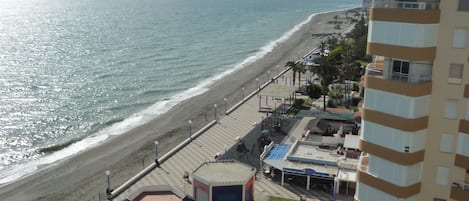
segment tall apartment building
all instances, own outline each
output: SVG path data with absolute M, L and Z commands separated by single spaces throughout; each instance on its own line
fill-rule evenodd
M 361 201 L 437 201 L 448 200 L 469 201 L 469 0 L 373 0 L 370 12 L 367 53 L 375 58 L 367 68 L 360 147 L 364 154 L 360 158 L 357 187 L 355 199 Z

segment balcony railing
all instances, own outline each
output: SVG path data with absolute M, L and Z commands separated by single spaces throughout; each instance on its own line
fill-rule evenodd
M 387 0 L 374 0 L 372 6 L 372 7 L 377 8 L 397 8 L 408 9 L 427 10 L 432 10 L 439 9 L 439 3 L 437 2 L 407 2 L 403 1 Z
M 368 155 L 369 154 L 361 152 L 363 153 L 360 155 L 358 167 L 361 171 L 369 173 L 368 170 Z
M 377 69 L 373 68 L 373 65 L 369 65 L 366 70 L 366 75 L 370 76 L 379 77 L 384 78 L 382 79 L 393 80 L 398 81 L 406 83 L 415 83 L 413 84 L 430 82 L 432 78 L 430 74 L 411 74 L 392 72 L 385 76 L 382 69 Z
M 469 183 L 466 183 L 462 181 L 454 181 L 452 185 L 452 187 L 460 189 L 465 191 L 469 191 Z

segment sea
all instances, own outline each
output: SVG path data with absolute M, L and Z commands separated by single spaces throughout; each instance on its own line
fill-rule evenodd
M 260 58 L 288 38 L 315 14 L 361 6 L 362 0 L 78 0 L 0 0 L 0 186 L 11 182 L 86 149 L 100 144 L 113 135 L 119 135 L 158 116 L 184 100 L 207 91 L 214 82 Z

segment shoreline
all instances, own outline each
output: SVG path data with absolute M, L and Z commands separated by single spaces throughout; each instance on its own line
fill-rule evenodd
M 187 137 L 187 120 L 192 119 L 194 131 L 200 128 L 209 122 L 213 113 L 213 104 L 222 105 L 224 96 L 228 99 L 228 105 L 233 106 L 241 97 L 241 88 L 245 87 L 246 94 L 257 88 L 255 78 L 259 78 L 263 83 L 267 78 L 266 71 L 270 69 L 275 75 L 278 70 L 275 66 L 279 65 L 283 69 L 286 61 L 300 58 L 316 46 L 325 36 L 313 36 L 313 34 L 322 34 L 346 30 L 345 26 L 340 30 L 332 29 L 334 25 L 326 23 L 335 15 L 343 15 L 348 10 L 334 11 L 317 14 L 286 40 L 278 44 L 273 50 L 254 62 L 225 76 L 210 87 L 208 91 L 183 101 L 158 117 L 121 135 L 112 137 L 102 144 L 81 152 L 72 157 L 65 159 L 20 180 L 0 187 L 0 195 L 7 200 L 87 200 L 94 199 L 99 192 L 104 196 L 105 182 L 105 170 L 111 170 L 111 186 L 115 188 L 150 164 L 153 160 L 153 140 L 160 140 L 160 153 L 165 153 Z

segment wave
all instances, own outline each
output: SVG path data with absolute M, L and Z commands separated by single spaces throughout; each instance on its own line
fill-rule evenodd
M 273 50 L 277 46 L 287 40 L 303 26 L 309 22 L 314 16 L 325 13 L 347 10 L 352 8 L 343 8 L 343 9 L 312 14 L 305 20 L 301 22 L 285 33 L 279 38 L 266 44 L 242 61 L 234 65 L 234 67 L 221 73 L 215 75 L 204 80 L 193 87 L 189 88 L 170 97 L 158 101 L 149 107 L 126 118 L 117 120 L 109 126 L 99 131 L 94 135 L 77 140 L 73 140 L 60 144 L 38 150 L 47 153 L 45 156 L 27 163 L 10 167 L 4 171 L 0 172 L 0 184 L 4 184 L 33 173 L 40 167 L 48 165 L 62 159 L 66 158 L 104 142 L 107 139 L 112 136 L 120 135 L 134 128 L 142 125 L 146 123 L 169 110 L 181 102 L 190 98 L 201 94 L 209 90 L 209 87 L 219 80 L 230 74 L 247 66 L 260 59 Z M 174 59 L 170 57 L 165 59 Z
M 64 142 L 65 143 L 56 144 L 42 148 L 39 148 L 38 151 L 39 153 L 46 154 L 53 152 L 55 152 L 65 148 L 74 143 L 79 141 L 84 138 L 74 138 L 74 139 Z

